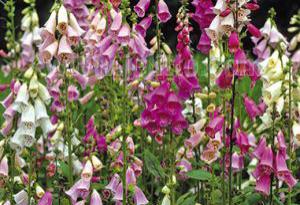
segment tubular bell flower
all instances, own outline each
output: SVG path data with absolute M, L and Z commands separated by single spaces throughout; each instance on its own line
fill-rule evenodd
M 171 15 L 169 11 L 168 7 L 164 0 L 159 0 L 158 5 L 157 12 L 158 12 L 157 16 L 158 14 L 158 18 L 160 21 L 161 22 L 165 23 L 170 20 L 172 16 Z
M 145 14 L 147 11 L 150 5 L 150 0 L 141 0 L 137 3 L 138 4 L 134 6 L 134 10 L 139 17 L 141 17 L 141 18 L 145 16 Z

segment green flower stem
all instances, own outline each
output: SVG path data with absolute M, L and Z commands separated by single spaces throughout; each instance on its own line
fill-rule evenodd
M 237 77 L 235 75 L 234 78 L 232 86 L 232 91 L 231 108 L 231 119 L 230 138 L 230 146 L 229 153 L 230 157 L 229 164 L 229 197 L 229 205 L 232 205 L 232 162 L 233 144 L 233 140 L 234 122 L 234 115 L 235 97 L 235 90 Z
M 225 186 L 225 161 L 226 151 L 226 147 L 225 145 L 223 149 L 222 166 L 222 197 L 224 203 L 226 201 Z M 225 140 L 226 134 L 226 101 L 224 97 L 223 100 L 223 107 L 224 119 L 225 117 L 224 122 L 224 124 L 222 132 L 223 138 L 222 140 L 224 145 L 226 144 Z
M 273 106 L 272 117 L 272 138 L 271 145 L 272 151 L 274 154 L 275 146 L 275 127 L 276 111 L 276 105 L 274 102 Z M 271 176 L 270 188 L 269 205 L 272 205 L 273 203 L 273 185 L 274 173 L 272 173 Z
M 157 15 L 156 13 L 156 21 L 157 19 L 156 25 L 156 29 L 157 45 L 157 50 L 156 59 L 158 64 L 158 68 L 159 72 L 161 71 L 161 67 L 160 63 L 161 59 L 160 55 L 161 49 L 161 36 L 160 23 L 158 18 L 158 14 Z M 156 8 L 157 14 L 158 12 L 158 6 L 159 0 L 156 0 Z
M 69 170 L 68 177 L 69 186 L 70 188 L 73 184 L 73 174 L 72 157 L 72 148 L 71 135 L 70 131 L 72 130 L 71 119 L 71 115 L 72 113 L 70 111 L 70 104 L 68 101 L 68 90 L 69 82 L 67 74 L 67 70 L 66 66 L 63 66 L 64 73 L 65 91 L 65 104 L 66 108 L 65 119 L 65 136 L 67 141 L 68 147 L 68 166 Z
M 123 130 L 122 148 L 123 154 L 123 172 L 122 176 L 123 194 L 123 199 L 122 204 L 125 205 L 127 204 L 127 189 L 126 182 L 127 160 L 127 153 L 126 138 L 127 120 L 127 101 L 126 103 L 127 91 L 126 87 L 127 85 L 127 68 L 126 64 L 127 64 L 126 60 L 126 56 L 127 52 L 125 50 L 125 56 L 123 60 Z
M 292 153 L 292 146 L 291 131 L 292 115 L 291 111 L 292 105 L 292 94 L 291 96 L 292 90 L 292 67 L 290 63 L 288 65 L 289 80 L 289 84 L 288 88 L 289 92 L 288 97 L 288 108 L 289 106 L 288 113 L 289 113 L 288 117 L 288 154 L 290 157 L 289 161 L 288 162 L 288 167 L 291 171 L 292 165 L 291 167 L 292 163 L 291 157 Z M 288 205 L 292 204 L 291 203 L 291 190 L 289 190 L 288 195 Z M 282 58 L 281 59 L 282 61 Z

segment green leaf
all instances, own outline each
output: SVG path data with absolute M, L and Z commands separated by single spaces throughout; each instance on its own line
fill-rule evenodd
M 191 193 L 188 193 L 181 195 L 177 200 L 176 204 L 179 205 L 181 205 L 184 201 Z
M 189 172 L 188 171 L 187 176 L 193 179 L 196 179 L 202 181 L 207 181 L 211 180 L 212 176 L 211 173 L 203 170 L 193 170 Z
M 246 92 L 248 95 L 251 90 L 250 87 L 251 83 L 251 79 L 249 77 L 246 77 L 242 78 L 239 82 L 238 80 L 237 87 L 238 88 L 236 88 L 239 93 L 241 94 L 245 94 Z
M 216 205 L 223 204 L 222 201 L 222 192 L 220 190 L 216 189 L 217 190 L 213 190 L 211 194 L 212 202 L 212 204 Z
M 59 167 L 61 168 L 63 176 L 68 178 L 69 176 L 69 167 L 65 162 L 61 161 L 59 161 Z
M 144 152 L 145 165 L 147 169 L 152 175 L 157 176 L 164 177 L 166 174 L 165 175 L 164 171 L 161 166 L 159 161 L 156 156 L 154 156 L 147 148 Z
M 261 195 L 257 193 L 253 193 L 255 194 L 251 194 L 248 198 L 247 196 L 247 200 L 248 204 L 257 204 L 261 199 Z

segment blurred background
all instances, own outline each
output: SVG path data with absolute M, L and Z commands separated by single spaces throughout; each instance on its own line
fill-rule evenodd
M 297 12 L 300 7 L 300 0 L 258 0 L 259 6 L 260 4 L 260 9 L 252 14 L 253 23 L 259 28 L 263 25 L 268 15 L 268 10 L 273 7 L 277 13 L 276 20 L 279 30 L 289 39 L 290 35 L 287 31 L 289 24 L 290 18 Z M 166 41 L 174 50 L 176 45 L 176 38 L 177 34 L 175 33 L 174 29 L 176 25 L 176 18 L 175 18 L 177 11 L 180 6 L 180 0 L 165 0 L 168 5 L 173 17 L 167 24 L 163 24 L 162 29 Z M 37 0 L 37 9 L 40 19 L 40 25 L 43 25 L 47 19 L 49 15 L 49 11 L 54 1 L 55 0 Z M 4 39 L 5 31 L 5 22 L 6 14 L 3 8 L 3 4 L 0 4 L 0 49 L 6 50 L 5 45 Z M 21 18 L 21 10 L 27 5 L 21 0 L 16 0 L 16 13 L 15 18 L 18 31 L 19 29 L 19 25 Z M 199 31 L 196 24 L 193 24 L 195 29 L 192 33 L 191 38 L 193 42 L 193 46 L 197 45 L 200 35 Z M 249 39 L 245 43 L 245 47 L 251 47 L 251 43 Z M 154 33 L 150 31 L 147 37 L 149 38 L 153 37 Z M 132 6 L 136 4 L 139 0 L 131 0 Z M 7 0 L 0 0 L 5 2 Z

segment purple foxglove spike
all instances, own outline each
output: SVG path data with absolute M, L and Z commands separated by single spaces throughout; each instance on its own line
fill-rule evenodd
M 145 16 L 145 14 L 147 11 L 150 5 L 150 0 L 141 0 L 137 3 L 138 4 L 134 6 L 134 10 L 138 16 L 138 17 L 142 17 L 141 18 Z
M 144 127 L 148 126 L 149 123 L 153 121 L 154 117 L 153 118 L 152 112 L 147 109 L 146 109 L 142 112 L 141 117 L 141 123 L 142 127 Z
M 206 55 L 208 55 L 211 48 L 211 41 L 207 34 L 205 33 L 207 32 L 202 32 L 199 42 L 197 46 L 197 49 L 202 53 Z
M 240 148 L 242 154 L 243 154 L 247 153 L 250 147 L 250 144 L 249 143 L 247 134 L 245 132 L 239 131 L 237 135 L 237 143 Z
M 247 73 L 248 65 L 248 61 L 245 54 L 244 50 L 240 49 L 235 53 L 234 58 L 234 63 L 233 70 L 235 75 L 241 77 L 246 75 Z
M 263 194 L 264 195 L 268 196 L 270 193 L 270 185 L 271 181 L 270 179 L 270 175 L 266 175 L 266 174 L 262 176 L 257 180 L 255 190 Z
M 219 156 L 219 152 L 214 149 L 210 148 L 208 148 L 204 150 L 201 155 L 201 160 L 208 164 L 210 164 L 217 160 L 218 156 Z
M 251 35 L 257 38 L 260 38 L 261 37 L 261 33 L 259 29 L 252 24 L 250 22 L 247 26 L 247 29 Z
M 277 139 L 277 145 L 280 153 L 284 155 L 285 159 L 288 159 L 288 156 L 286 152 L 287 147 L 285 142 L 285 138 L 283 132 L 281 130 L 278 132 Z
M 113 20 L 112 24 L 111 25 L 110 29 L 113 33 L 117 33 L 120 29 L 122 24 L 122 15 L 120 11 L 119 13 L 117 13 Z
M 238 155 L 235 151 L 235 153 L 233 153 L 232 158 L 232 167 L 235 173 L 236 172 L 241 171 L 244 167 L 244 157 L 242 155 Z
M 256 56 L 257 55 L 258 58 L 263 59 L 263 55 L 267 47 L 267 43 L 268 41 L 269 40 L 265 39 L 261 41 L 253 48 L 253 52 Z
M 107 147 L 106 138 L 103 136 L 98 136 L 96 141 L 97 145 L 97 148 L 99 153 L 106 153 L 107 151 Z
M 116 44 L 112 44 L 109 48 L 107 48 L 103 54 L 103 57 L 104 65 L 110 65 L 115 57 L 117 50 L 120 47 Z
M 136 205 L 145 205 L 149 203 L 149 202 L 143 192 L 139 187 L 135 186 L 135 191 L 133 197 L 134 201 Z
M 222 89 L 226 89 L 231 87 L 232 83 L 233 75 L 232 71 L 229 69 L 223 69 L 219 76 L 218 76 L 216 80 L 216 84 Z
M 229 38 L 228 46 L 229 50 L 231 53 L 235 53 L 240 47 L 240 44 L 238 34 L 236 32 L 232 32 Z
M 117 188 L 119 183 L 120 183 L 120 178 L 118 174 L 114 174 L 111 179 L 109 183 L 105 188 L 113 192 L 114 193 L 116 193 Z
M 206 134 L 212 138 L 214 138 L 216 133 L 218 132 L 222 129 L 224 122 L 224 117 L 222 116 L 218 116 L 216 117 L 215 117 L 210 121 L 205 129 Z
M 172 132 L 177 135 L 178 135 L 182 134 L 183 130 L 187 128 L 188 127 L 188 123 L 187 122 L 181 113 L 177 114 L 174 118 L 173 116 L 172 126 L 171 124 L 172 128 Z
M 68 100 L 71 102 L 78 100 L 79 96 L 79 92 L 77 88 L 75 87 L 77 86 L 71 85 L 68 87 Z
M 160 127 L 166 127 L 171 124 L 172 117 L 168 111 L 169 110 L 161 109 L 157 109 L 154 111 L 154 115 L 155 121 Z
M 122 182 L 121 182 L 117 185 L 115 193 L 113 194 L 115 194 L 113 198 L 113 200 L 122 201 L 123 199 L 123 189 Z
M 167 5 L 164 1 L 165 0 L 159 0 L 158 5 L 157 12 L 158 14 L 158 18 L 161 22 L 165 23 L 172 17 L 170 13 Z
M 263 169 L 267 172 L 271 172 L 273 169 L 273 152 L 271 148 L 272 147 L 266 147 L 264 151 L 260 160 L 261 160 L 259 164 L 259 166 L 261 166 L 265 168 Z
M 9 176 L 8 173 L 9 169 L 8 164 L 8 158 L 5 156 L 4 156 L 1 161 L 0 164 L 0 176 L 3 178 L 5 178 Z
M 153 91 L 153 94 L 151 99 L 152 103 L 157 105 L 160 106 L 164 104 L 165 104 L 165 103 L 167 99 L 168 98 L 166 98 L 169 92 L 170 87 L 169 83 L 165 83 L 161 85 Z
M 126 172 L 126 185 L 128 186 L 132 185 L 136 185 L 136 183 L 137 183 L 135 174 L 132 168 L 129 167 Z
M 186 77 L 181 74 L 178 74 L 180 75 L 174 77 L 174 80 L 177 85 L 179 89 L 178 93 L 178 97 L 183 100 L 184 100 L 188 99 L 191 95 L 193 89 L 193 85 L 186 79 Z
M 264 152 L 264 149 L 265 151 L 267 145 L 265 137 L 262 137 L 260 140 L 258 145 L 255 149 L 252 154 L 253 154 L 253 156 L 260 160 Z
M 152 22 L 152 16 L 150 15 L 147 17 L 146 17 L 140 22 L 135 26 L 135 31 L 141 34 L 141 36 L 146 37 L 146 33 L 149 27 L 151 26 Z
M 100 194 L 98 193 L 96 189 L 94 189 L 91 195 L 90 201 L 90 205 L 101 205 L 103 204 L 102 201 Z
M 88 197 L 89 193 L 90 185 L 90 181 L 85 180 L 81 179 L 80 179 L 68 190 L 65 193 L 71 198 L 72 202 L 76 202 L 78 198 L 86 199 Z
M 180 101 L 180 100 L 176 94 L 172 92 L 171 92 L 168 97 L 166 107 L 167 111 L 168 111 L 173 115 L 179 112 L 181 112 L 182 107 Z
M 38 205 L 52 205 L 53 202 L 52 195 L 50 192 L 45 192 L 45 193 L 41 199 L 39 200 Z
M 185 146 L 193 149 L 194 148 L 200 143 L 204 136 L 204 133 L 200 132 L 198 133 L 193 134 L 190 138 L 186 139 L 184 143 Z
M 248 115 L 252 122 L 255 118 L 260 115 L 260 111 L 257 106 L 255 102 L 250 98 L 248 96 L 244 96 L 244 104 L 246 111 Z
M 117 37 L 119 42 L 123 45 L 127 45 L 129 43 L 130 39 L 130 28 L 128 24 L 124 24 L 121 28 L 119 32 Z

